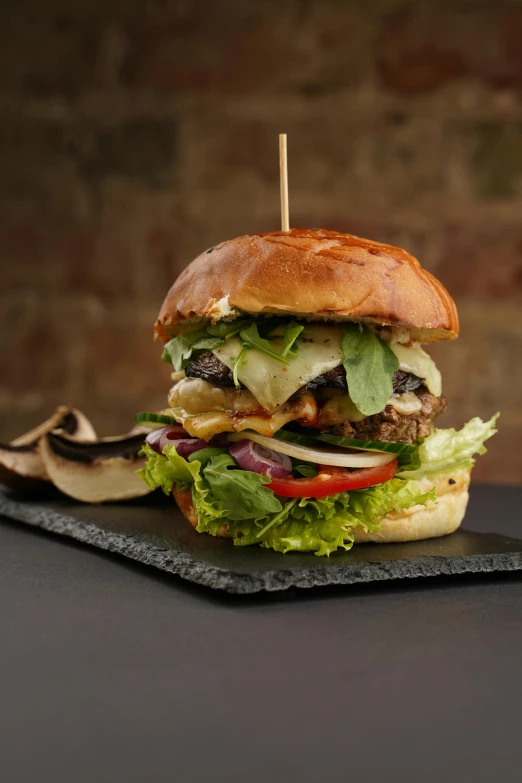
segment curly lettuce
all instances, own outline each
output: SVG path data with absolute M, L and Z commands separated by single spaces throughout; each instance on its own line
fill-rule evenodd
M 245 546 L 256 544 L 284 553 L 291 551 L 312 552 L 319 556 L 328 555 L 340 548 L 348 550 L 353 546 L 356 528 L 360 526 L 367 532 L 377 532 L 383 517 L 391 510 L 397 511 L 417 505 L 425 505 L 436 500 L 434 488 L 427 492 L 422 491 L 417 482 L 399 479 L 393 479 L 386 483 L 367 489 L 327 496 L 321 499 L 307 498 L 294 498 L 285 503 L 280 512 L 251 519 L 227 520 L 229 530 L 236 546 Z M 198 531 L 216 534 L 226 516 L 220 504 L 207 493 L 202 501 L 196 486 L 193 490 L 193 497 L 198 516 Z
M 189 462 L 177 454 L 175 447 L 165 447 L 163 455 L 157 454 L 146 442 L 140 453 L 147 458 L 145 467 L 136 473 L 143 479 L 150 489 L 161 488 L 166 495 L 170 495 L 174 485 L 180 490 L 189 488 L 195 481 L 200 469 L 200 463 L 196 461 Z
M 483 443 L 497 432 L 495 424 L 499 414 L 497 413 L 487 423 L 477 417 L 473 418 L 459 431 L 452 428 L 446 429 L 434 429 L 431 435 L 420 442 L 417 453 L 409 463 L 402 464 L 397 475 L 403 478 L 417 479 L 428 478 L 433 478 L 438 474 L 442 474 L 465 468 L 471 468 L 476 460 L 472 457 L 476 454 L 482 455 L 487 451 Z
M 152 489 L 158 487 L 169 495 L 173 488 L 184 489 L 191 487 L 194 506 L 198 517 L 197 531 L 216 535 L 225 520 L 235 545 L 244 546 L 255 544 L 281 552 L 297 551 L 328 555 L 339 548 L 350 549 L 353 544 L 355 527 L 361 526 L 367 531 L 376 531 L 386 513 L 435 500 L 435 491 L 423 492 L 416 482 L 397 478 L 375 487 L 332 495 L 321 499 L 307 498 L 295 498 L 282 503 L 266 485 L 269 479 L 256 473 L 239 469 L 232 457 L 222 450 L 208 448 L 195 453 L 186 461 L 178 455 L 174 445 L 166 446 L 163 455 L 159 455 L 146 444 L 142 452 L 147 458 L 145 468 L 138 473 Z
M 460 430 L 436 430 L 419 444 L 414 452 L 403 456 L 405 460 L 395 478 L 374 487 L 331 495 L 320 499 L 306 498 L 279 499 L 267 485 L 271 480 L 254 472 L 242 470 L 225 449 L 210 446 L 192 454 L 187 461 L 177 454 L 175 445 L 166 446 L 162 455 L 156 454 L 147 443 L 142 452 L 147 458 L 145 468 L 138 473 L 151 489 L 160 488 L 168 495 L 174 489 L 190 489 L 198 519 L 197 531 L 216 535 L 225 521 L 236 546 L 258 545 L 284 553 L 291 551 L 308 552 L 327 556 L 338 549 L 350 549 L 353 545 L 357 526 L 370 533 L 378 531 L 383 518 L 391 511 L 399 512 L 414 506 L 436 502 L 435 487 L 427 491 L 418 481 L 474 465 L 473 455 L 485 453 L 484 441 L 495 433 L 496 414 L 488 423 L 474 418 Z M 296 465 L 296 472 L 307 474 L 311 466 Z

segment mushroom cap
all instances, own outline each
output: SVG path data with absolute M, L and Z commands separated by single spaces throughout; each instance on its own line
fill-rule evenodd
M 123 500 L 140 497 L 148 494 L 152 491 L 136 474 L 137 470 L 145 465 L 145 458 L 138 456 L 145 439 L 144 433 L 132 433 L 121 436 L 101 439 L 94 442 L 80 441 L 62 432 L 50 432 L 40 440 L 40 450 L 48 476 L 57 488 L 71 497 L 84 502 L 95 503 Z

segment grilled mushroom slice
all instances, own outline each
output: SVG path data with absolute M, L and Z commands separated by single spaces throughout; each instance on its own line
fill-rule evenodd
M 64 493 L 78 500 L 91 503 L 97 503 L 135 498 L 149 494 L 151 491 L 136 474 L 136 470 L 144 465 L 145 459 L 137 455 L 145 441 L 145 433 L 131 433 L 118 437 L 104 438 L 94 442 L 80 441 L 64 432 L 54 432 L 46 434 L 40 441 L 41 454 L 49 479 Z
M 38 493 L 50 486 L 48 477 L 38 449 L 37 445 L 15 446 L 3 443 L 0 447 L 0 483 L 18 492 Z
M 97 436 L 95 431 L 91 423 L 83 413 L 77 409 L 67 406 L 59 406 L 51 417 L 36 427 L 11 442 L 10 445 L 14 447 L 32 445 L 36 444 L 40 437 L 53 430 L 58 429 L 65 431 L 70 435 L 85 441 L 95 441 Z
M 28 493 L 36 493 L 49 488 L 50 480 L 40 454 L 39 439 L 47 433 L 55 429 L 65 432 L 71 436 L 80 438 L 84 441 L 92 441 L 96 440 L 96 434 L 89 420 L 77 409 L 65 406 L 59 406 L 51 417 L 41 424 L 8 444 L 0 444 L 0 482 L 17 491 Z

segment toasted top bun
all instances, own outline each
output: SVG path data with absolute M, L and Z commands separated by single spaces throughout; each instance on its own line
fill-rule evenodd
M 464 516 L 469 498 L 470 470 L 464 469 L 454 473 L 441 476 L 435 481 L 422 480 L 422 487 L 426 492 L 434 486 L 436 490 L 437 503 L 430 503 L 426 506 L 418 505 L 400 512 L 390 512 L 382 520 L 379 531 L 375 533 L 367 533 L 361 527 L 355 529 L 355 543 L 363 543 L 367 542 L 384 543 L 407 542 L 439 537 L 453 533 L 460 525 Z M 174 496 L 181 511 L 194 528 L 198 522 L 190 490 L 173 491 Z M 230 538 L 225 521 L 216 535 Z
M 198 256 L 179 276 L 164 301 L 155 327 L 158 336 L 164 340 L 206 321 L 228 320 L 246 314 L 274 314 L 314 320 L 359 321 L 381 325 L 406 327 L 414 341 L 427 342 L 457 338 L 459 327 L 455 304 L 443 285 L 420 265 L 416 259 L 404 250 L 378 242 L 327 230 L 292 229 L 288 232 L 276 232 L 242 236 L 222 243 Z

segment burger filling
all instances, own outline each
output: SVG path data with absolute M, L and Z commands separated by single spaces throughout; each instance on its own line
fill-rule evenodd
M 435 417 L 444 411 L 447 404 L 444 396 L 437 397 L 428 390 L 423 379 L 400 369 L 393 374 L 393 395 L 382 411 L 369 417 L 362 416 L 350 400 L 344 369 L 342 365 L 317 377 L 308 383 L 304 389 L 292 396 L 284 408 L 301 416 L 301 423 L 305 426 L 316 426 L 322 430 L 341 434 L 345 436 L 380 441 L 397 441 L 411 443 L 429 435 L 431 423 Z M 169 398 L 173 408 L 180 407 L 192 415 L 206 412 L 218 403 L 220 411 L 230 410 L 245 413 L 249 407 L 263 416 L 264 412 L 251 393 L 241 383 L 236 393 L 232 371 L 211 352 L 205 351 L 189 362 L 186 368 L 186 379 L 174 387 Z M 194 378 L 207 384 L 189 383 Z M 259 424 L 266 431 L 266 421 Z
M 175 415 L 189 433 L 199 437 L 209 438 L 220 433 L 250 429 L 269 435 L 290 422 L 335 434 L 378 441 L 413 443 L 429 434 L 432 420 L 446 408 L 446 401 L 441 395 L 440 374 L 429 356 L 416 344 L 405 345 L 393 340 L 386 342 L 368 328 L 353 323 L 344 329 L 336 325 L 294 324 L 295 331 L 300 330 L 286 354 L 285 335 L 289 324 L 272 326 L 269 319 L 256 327 L 258 340 L 251 345 L 241 334 L 227 337 L 212 349 L 193 350 L 188 361 L 179 363 L 177 380 L 169 396 L 169 404 Z
M 474 418 L 461 431 L 433 429 L 433 419 L 447 407 L 441 389 L 441 376 L 430 356 L 403 329 L 375 328 L 358 323 L 306 323 L 272 316 L 218 323 L 174 337 L 166 344 L 163 359 L 173 365 L 173 386 L 169 395 L 169 408 L 161 414 L 140 414 L 139 420 L 157 424 L 145 444 L 146 467 L 139 473 L 149 486 L 173 494 L 199 532 L 231 536 L 237 546 L 257 544 L 280 551 L 310 551 L 320 555 L 351 547 L 359 529 L 375 535 L 386 515 L 436 503 L 435 481 L 464 490 L 475 452 L 484 453 L 483 442 L 495 432 L 495 417 L 486 423 Z

